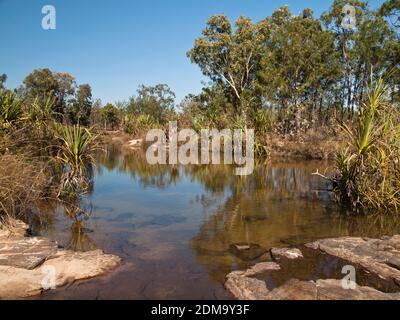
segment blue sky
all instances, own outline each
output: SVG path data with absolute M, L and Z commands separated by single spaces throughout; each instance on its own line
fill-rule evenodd
M 192 65 L 186 56 L 186 52 L 192 47 L 195 38 L 199 36 L 208 18 L 213 14 L 226 14 L 232 21 L 241 15 L 249 17 L 256 21 L 261 20 L 283 5 L 288 5 L 294 14 L 299 14 L 305 6 L 312 8 L 317 16 L 329 8 L 332 1 L 308 0 L 112 0 L 0 0 L 0 28 L 2 35 L 0 54 L 0 72 L 8 75 L 7 87 L 17 87 L 33 69 L 47 67 L 55 71 L 68 72 L 75 76 L 78 83 L 88 83 L 92 86 L 94 97 L 102 99 L 103 103 L 127 99 L 136 92 L 139 84 L 152 85 L 159 83 L 166 83 L 176 92 L 178 101 L 187 94 L 200 92 L 204 78 L 196 65 Z M 57 29 L 45 31 L 41 26 L 42 15 L 41 9 L 46 4 L 54 5 L 57 11 Z M 384 0 L 371 0 L 370 4 L 372 8 L 379 6 Z

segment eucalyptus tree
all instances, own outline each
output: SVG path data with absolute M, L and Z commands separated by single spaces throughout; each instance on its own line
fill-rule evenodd
M 54 93 L 56 97 L 56 101 L 55 110 L 59 115 L 64 115 L 66 111 L 68 106 L 74 99 L 74 95 L 76 91 L 76 86 L 75 78 L 71 74 L 63 72 L 58 72 L 53 74 L 57 82 L 57 89 Z
M 50 99 L 54 101 L 53 110 L 57 120 L 62 121 L 67 105 L 75 91 L 75 86 L 76 86 L 74 77 L 68 73 L 54 73 L 48 68 L 35 70 L 24 79 L 24 88 L 27 100 L 31 103 L 35 101 L 41 105 L 45 105 L 48 100 Z
M 113 129 L 118 126 L 120 120 L 119 117 L 119 111 L 113 104 L 109 103 L 108 102 L 101 110 L 101 118 L 104 124 L 104 130 Z
M 74 124 L 79 124 L 87 127 L 90 123 L 90 117 L 93 103 L 92 100 L 92 92 L 91 88 L 89 84 L 84 84 L 79 86 L 77 90 L 74 98 L 71 104 L 68 109 L 68 114 L 70 121 Z
M 400 0 L 388 0 L 381 6 L 378 12 L 380 16 L 387 20 L 390 27 L 391 25 L 394 37 L 387 49 L 388 54 L 386 58 L 388 62 L 390 62 L 392 66 L 387 81 L 390 87 L 392 102 L 400 102 L 400 32 Z
M 366 91 L 366 84 L 370 83 L 372 74 L 376 77 L 384 77 L 386 84 L 390 87 L 394 86 L 398 80 L 399 62 L 399 57 L 400 47 L 394 31 L 383 17 L 376 13 L 368 14 L 361 23 L 358 31 L 355 36 L 355 45 L 354 49 L 356 54 L 356 66 L 354 72 L 354 78 L 353 99 L 357 102 L 362 101 Z
M 137 96 L 131 98 L 126 108 L 127 114 L 138 115 L 142 114 L 151 116 L 157 123 L 163 124 L 167 122 L 170 116 L 174 113 L 175 101 L 175 93 L 170 89 L 168 85 L 164 84 L 160 84 L 153 86 L 146 86 L 142 85 L 138 88 L 137 92 Z
M 322 20 L 329 29 L 334 31 L 336 35 L 336 47 L 341 51 L 343 67 L 346 71 L 341 81 L 343 90 L 341 98 L 344 105 L 351 109 L 353 115 L 356 106 L 358 108 L 365 95 L 367 82 L 369 84 L 371 75 L 378 77 L 384 76 L 387 84 L 392 88 L 393 93 L 396 81 L 396 72 L 398 75 L 399 53 L 400 50 L 398 38 L 398 33 L 395 27 L 391 26 L 389 17 L 399 11 L 399 0 L 392 0 L 386 1 L 376 12 L 370 9 L 366 1 L 353 0 L 349 1 L 335 0 L 330 10 L 321 17 Z M 350 29 L 343 27 L 343 20 L 348 12 L 343 9 L 350 5 L 354 8 L 355 26 Z
M 341 53 L 341 58 L 345 72 L 342 81 L 342 92 L 340 98 L 342 105 L 352 108 L 352 114 L 354 111 L 354 105 L 352 104 L 354 80 L 355 58 L 356 60 L 357 55 L 354 49 L 355 35 L 360 22 L 363 18 L 367 11 L 368 4 L 366 1 L 354 0 L 334 0 L 330 10 L 322 15 L 321 19 L 327 27 L 334 31 L 336 35 L 336 47 Z M 354 24 L 353 28 L 347 28 L 343 26 L 343 20 L 348 12 L 344 12 L 344 8 L 349 5 L 356 10 L 352 13 L 354 16 Z
M 398 31 L 400 27 L 400 0 L 387 0 L 389 1 L 384 2 L 382 6 L 380 7 L 379 12 L 380 15 L 388 18 L 392 26 L 396 28 L 398 33 Z
M 195 40 L 194 46 L 187 54 L 191 61 L 199 66 L 203 74 L 208 77 L 216 84 L 223 86 L 228 94 L 228 97 L 234 107 L 234 111 L 246 119 L 250 107 L 256 104 L 258 96 L 253 94 L 256 86 L 257 78 L 257 74 L 260 69 L 260 61 L 264 54 L 265 45 L 269 32 L 269 23 L 265 20 L 258 23 L 253 23 L 250 19 L 243 17 L 239 17 L 236 21 L 233 27 L 227 17 L 223 15 L 214 15 L 208 21 L 206 27 L 202 32 L 202 36 Z
M 272 27 L 270 36 L 268 40 L 266 53 L 263 57 L 261 63 L 260 82 L 262 93 L 269 103 L 288 114 L 296 114 L 301 106 L 307 106 L 314 112 L 322 108 L 323 104 L 327 104 L 326 98 L 329 91 L 333 89 L 340 77 L 342 70 L 340 62 L 340 57 L 334 45 L 335 35 L 330 31 L 324 29 L 320 21 L 314 18 L 312 10 L 306 8 L 300 16 L 293 16 L 287 7 L 283 7 L 273 13 L 269 20 Z

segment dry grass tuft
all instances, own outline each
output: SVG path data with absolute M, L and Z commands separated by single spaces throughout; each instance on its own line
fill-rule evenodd
M 43 164 L 35 163 L 26 159 L 21 156 L 11 155 L 2 155 L 0 158 L 0 223 L 6 224 L 7 220 L 17 218 L 26 213 L 33 207 L 35 203 L 45 198 L 49 190 L 50 180 L 46 173 L 46 168 Z

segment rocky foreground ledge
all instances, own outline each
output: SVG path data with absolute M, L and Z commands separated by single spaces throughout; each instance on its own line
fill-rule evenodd
M 37 295 L 48 289 L 62 286 L 75 281 L 87 279 L 102 275 L 109 272 L 121 264 L 121 259 L 117 256 L 105 254 L 100 250 L 85 252 L 74 252 L 69 250 L 59 249 L 57 243 L 41 237 L 30 237 L 26 236 L 29 227 L 24 223 L 20 221 L 16 221 L 12 230 L 0 230 L 0 299 L 14 299 L 25 298 Z
M 236 271 L 227 275 L 225 286 L 235 298 L 242 300 L 400 300 L 400 235 L 378 239 L 347 237 L 321 240 L 296 248 L 274 248 L 270 250 L 270 256 L 271 262 L 262 262 L 245 271 Z M 343 278 L 347 275 L 342 273 L 344 266 L 351 266 L 355 268 L 356 280 L 356 286 L 350 289 L 343 285 Z

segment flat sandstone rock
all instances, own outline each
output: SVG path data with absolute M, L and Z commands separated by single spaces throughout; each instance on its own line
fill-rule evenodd
M 245 271 L 236 271 L 227 275 L 225 286 L 234 297 L 241 300 L 400 300 L 400 285 L 398 293 L 385 293 L 370 287 L 356 285 L 355 289 L 347 289 L 343 288 L 341 279 L 321 279 L 314 281 L 305 281 L 297 279 L 288 279 L 283 285 L 268 289 L 265 281 L 256 278 L 257 275 L 265 272 L 269 273 L 280 270 L 280 266 L 276 263 L 260 263 Z M 347 261 L 351 264 L 361 266 L 368 271 L 382 279 L 391 280 L 398 284 L 400 283 L 400 235 L 378 239 L 348 237 L 318 240 L 305 246 L 314 250 L 318 254 L 327 254 Z M 284 257 L 293 263 L 295 259 L 304 257 L 299 249 L 273 248 L 270 253 L 277 260 Z
M 341 280 L 330 279 L 324 280 L 319 280 L 316 282 L 306 281 L 302 281 L 295 279 L 291 279 L 283 285 L 269 292 L 265 297 L 266 300 L 400 300 L 400 293 L 385 293 L 369 287 L 357 286 L 353 289 L 344 289 L 342 286 Z
M 280 266 L 273 262 L 264 262 L 260 263 L 245 271 L 236 271 L 228 274 L 227 279 L 225 283 L 225 287 L 232 293 L 234 297 L 240 300 L 263 300 L 269 292 L 264 281 L 259 280 L 251 277 L 264 272 L 280 270 Z
M 392 237 L 384 237 L 381 239 L 375 239 L 351 237 L 336 238 L 319 240 L 306 245 L 308 247 L 316 250 L 320 250 L 329 254 L 348 261 L 354 264 L 360 265 L 370 272 L 374 273 L 383 278 L 388 279 L 392 279 L 398 283 L 400 282 L 400 235 L 396 235 Z
M 57 243 L 51 241 L 45 238 L 33 237 L 13 237 L 1 238 L 0 236 L 0 266 L 12 266 L 30 270 L 35 268 L 42 263 L 49 257 L 57 253 L 58 249 Z
M 117 256 L 105 254 L 100 250 L 85 252 L 75 252 L 67 250 L 58 249 L 57 243 L 44 238 L 34 237 L 25 237 L 26 230 L 21 230 L 27 226 L 20 223 L 19 229 L 10 232 L 3 230 L 0 233 L 0 299 L 15 299 L 24 298 L 40 294 L 42 291 L 59 287 L 77 280 L 87 279 L 102 275 L 112 270 L 121 264 L 121 259 Z
M 370 287 L 363 287 L 357 285 L 355 289 L 343 289 L 341 280 L 332 279 L 312 281 L 301 281 L 297 279 L 291 279 L 283 285 L 272 290 L 268 290 L 264 281 L 243 275 L 239 272 L 234 272 L 228 275 L 225 285 L 227 289 L 236 299 L 243 300 L 400 300 L 400 293 L 385 293 Z

